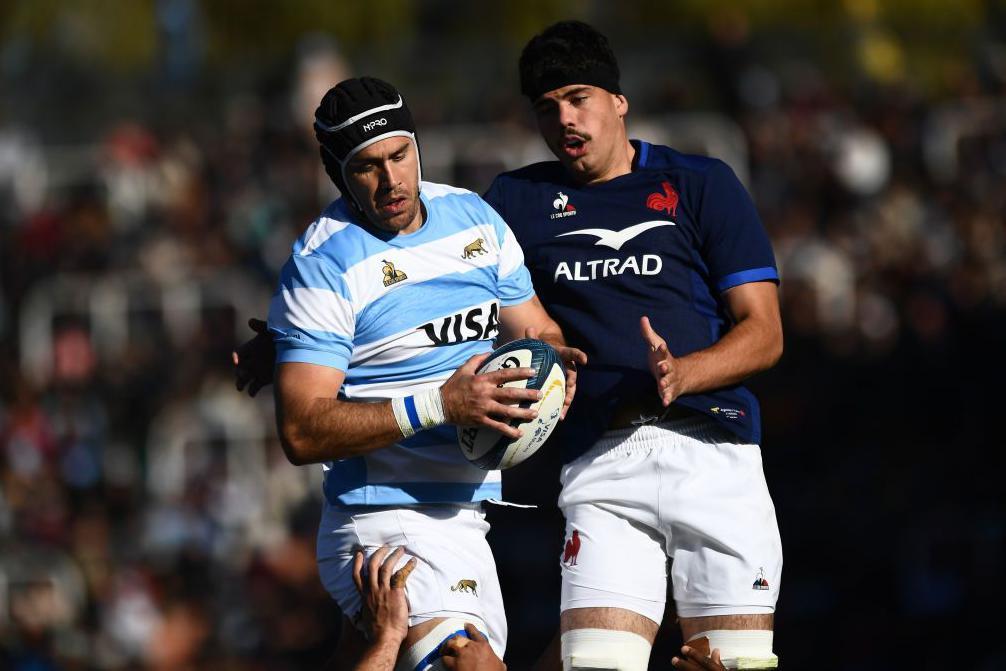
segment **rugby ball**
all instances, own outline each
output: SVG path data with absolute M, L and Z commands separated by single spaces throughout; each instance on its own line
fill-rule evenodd
M 536 402 L 524 401 L 519 406 L 538 410 L 537 418 L 527 421 L 512 419 L 509 424 L 522 430 L 521 438 L 512 440 L 493 429 L 485 427 L 457 427 L 459 447 L 464 455 L 471 463 L 486 470 L 505 469 L 521 463 L 537 451 L 549 436 L 557 423 L 565 400 L 565 372 L 564 365 L 555 349 L 543 341 L 534 339 L 521 339 L 506 344 L 494 350 L 476 373 L 484 373 L 506 368 L 530 367 L 538 372 L 534 378 L 509 382 L 505 386 L 542 390 L 542 398 Z

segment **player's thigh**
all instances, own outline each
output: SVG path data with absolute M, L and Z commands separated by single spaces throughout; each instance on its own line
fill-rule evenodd
M 664 472 L 675 476 L 666 478 L 666 488 L 661 494 L 662 510 L 666 511 L 667 554 L 672 557 L 670 572 L 677 613 L 681 619 L 727 616 L 772 615 L 778 597 L 782 566 L 782 549 L 774 508 L 765 480 L 758 446 L 725 442 L 718 443 L 698 440 L 678 446 L 667 457 L 675 460 L 665 465 Z
M 648 617 L 627 609 L 606 607 L 572 608 L 561 613 L 560 632 L 565 633 L 575 629 L 608 629 L 631 632 L 642 636 L 652 645 L 660 625 Z
M 760 613 L 758 614 L 742 614 L 680 618 L 679 622 L 683 640 L 687 641 L 701 633 L 716 630 L 774 630 L 774 614 L 768 613 Z
M 581 503 L 564 507 L 567 520 L 565 548 L 561 557 L 562 567 L 561 619 L 563 632 L 578 628 L 615 629 L 637 633 L 652 641 L 665 609 L 667 577 L 667 560 L 662 536 L 650 528 L 604 506 L 588 503 Z

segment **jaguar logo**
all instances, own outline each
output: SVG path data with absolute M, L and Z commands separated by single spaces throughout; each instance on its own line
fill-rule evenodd
M 451 591 L 456 591 L 470 593 L 474 594 L 477 598 L 477 583 L 475 580 L 467 579 L 460 579 L 455 586 L 451 586 Z
M 481 254 L 485 254 L 489 252 L 484 247 L 484 239 L 480 237 L 475 241 L 464 247 L 462 258 L 465 259 L 469 259 L 474 257 L 476 253 Z

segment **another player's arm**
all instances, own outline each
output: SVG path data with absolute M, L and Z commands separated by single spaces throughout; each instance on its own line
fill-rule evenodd
M 566 391 L 564 405 L 560 416 L 563 420 L 575 394 L 576 382 L 576 366 L 587 364 L 587 354 L 576 348 L 567 346 L 560 327 L 549 315 L 535 294 L 530 299 L 519 304 L 501 308 L 500 321 L 502 340 L 507 341 L 522 337 L 532 337 L 545 341 L 554 347 L 566 366 Z
M 275 346 L 271 335 L 268 331 L 267 323 L 263 320 L 252 317 L 247 320 L 248 325 L 256 334 L 253 338 L 236 347 L 232 352 L 232 364 L 234 368 L 235 383 L 238 391 L 242 391 L 247 387 L 248 396 L 254 397 L 261 388 L 273 383 L 276 354 Z
M 507 342 L 520 338 L 525 337 L 529 329 L 536 333 L 535 337 L 548 343 L 554 347 L 565 347 L 566 343 L 560 327 L 548 314 L 537 295 L 533 295 L 530 299 L 521 303 L 501 308 L 500 317 L 501 342 Z
M 710 655 L 709 638 L 704 637 L 687 642 L 681 649 L 681 657 L 676 656 L 672 657 L 672 667 L 686 671 L 727 671 L 721 660 L 720 650 L 716 649 L 712 650 Z
M 386 447 L 402 439 L 403 435 L 390 401 L 369 403 L 351 402 L 335 398 L 345 378 L 344 371 L 326 366 L 297 362 L 286 362 L 277 366 L 275 396 L 278 433 L 287 458 L 293 463 L 299 465 L 353 457 Z M 540 391 L 501 387 L 505 382 L 532 377 L 532 370 L 525 368 L 507 369 L 476 375 L 475 371 L 488 355 L 472 356 L 440 387 L 445 423 L 467 426 L 480 425 L 495 429 L 511 438 L 520 437 L 520 431 L 504 423 L 511 418 L 530 419 L 535 415 L 532 410 L 516 407 L 518 402 L 536 399 Z
M 363 632 L 347 617 L 343 616 L 341 630 L 336 649 L 321 671 L 393 671 L 401 646 L 408 633 L 409 608 L 404 589 L 408 577 L 418 564 L 413 557 L 403 567 L 388 575 L 398 563 L 405 549 L 400 548 L 388 555 L 388 546 L 376 550 L 367 560 L 362 549 L 354 551 L 353 580 L 361 599 L 361 610 L 358 616 L 363 627 Z M 368 564 L 368 573 L 363 575 L 364 564 Z
M 653 330 L 646 316 L 641 319 L 640 328 L 644 341 L 649 345 L 651 370 L 658 381 L 658 390 L 666 406 L 681 395 L 704 392 L 736 384 L 754 374 L 772 367 L 780 359 L 783 348 L 783 339 L 777 286 L 770 282 L 752 282 L 735 286 L 723 294 L 736 324 L 718 342 L 708 348 L 680 357 L 671 356 L 662 337 Z
M 507 671 L 507 666 L 495 654 L 485 636 L 471 623 L 465 623 L 466 638 L 459 635 L 451 638 L 441 646 L 442 662 L 443 666 L 450 671 Z

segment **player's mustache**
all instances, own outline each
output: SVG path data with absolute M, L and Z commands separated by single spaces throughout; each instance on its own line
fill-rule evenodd
M 564 143 L 568 139 L 578 139 L 586 142 L 592 139 L 591 135 L 585 132 L 578 132 L 564 132 L 561 139 Z

